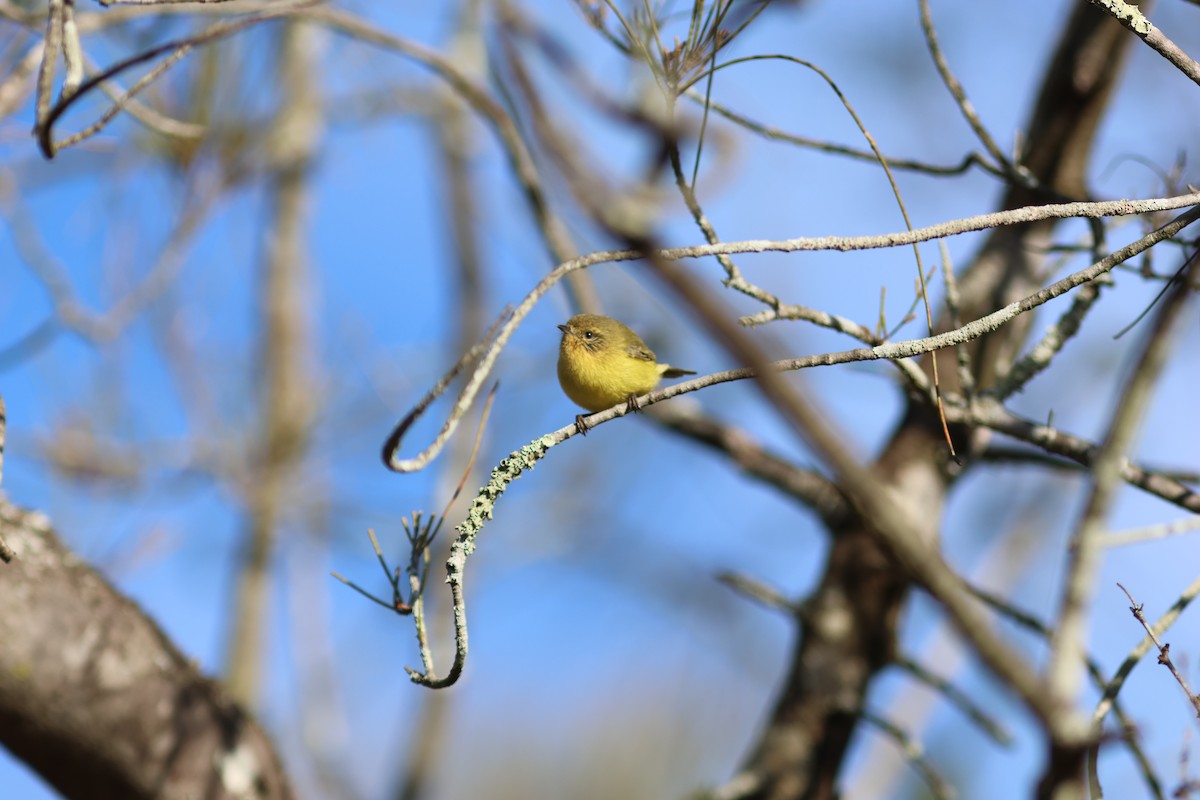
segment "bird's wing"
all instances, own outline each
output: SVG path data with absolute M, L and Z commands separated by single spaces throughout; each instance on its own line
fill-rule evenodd
M 635 359 L 654 362 L 656 358 L 654 353 L 641 343 L 630 345 L 627 350 L 627 354 Z

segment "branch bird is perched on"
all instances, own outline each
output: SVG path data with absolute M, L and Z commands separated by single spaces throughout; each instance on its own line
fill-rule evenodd
M 637 397 L 654 389 L 662 377 L 674 378 L 697 373 L 656 362 L 655 355 L 632 330 L 617 320 L 597 315 L 583 314 L 572 317 L 566 324 L 557 326 L 562 332 L 557 370 L 560 385 L 571 400 L 591 412 L 598 412 L 626 401 L 629 411 L 638 411 Z M 581 415 L 576 416 L 578 432 L 586 434 L 586 426 Z

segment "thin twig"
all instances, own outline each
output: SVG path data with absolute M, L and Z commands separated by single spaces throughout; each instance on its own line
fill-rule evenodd
M 938 73 L 966 122 L 989 154 L 1007 175 L 1027 185 L 1037 183 L 1033 175 L 1026 169 L 1022 168 L 1010 161 L 983 124 L 975 108 L 968 98 L 960 82 L 951 70 L 940 45 L 933 22 L 928 0 L 920 0 L 919 5 L 922 29 L 928 50 L 933 60 Z
M 1177 669 L 1170 657 L 1169 651 L 1170 643 L 1161 643 L 1154 631 L 1147 623 L 1144 614 L 1144 604 L 1138 604 L 1125 586 L 1118 582 L 1117 586 L 1125 593 L 1130 602 L 1130 610 L 1134 617 L 1143 627 L 1148 637 L 1153 643 L 1159 654 L 1157 662 L 1167 668 L 1183 690 L 1196 713 L 1200 718 L 1200 696 L 1192 692 L 1186 680 Z
M 740 126 L 767 139 L 779 141 L 864 161 L 877 162 L 876 154 L 869 150 L 855 148 L 795 134 L 758 122 L 690 89 L 684 96 L 697 103 L 708 103 L 712 111 Z M 1004 176 L 1004 171 L 987 161 L 977 153 L 969 153 L 956 165 L 939 165 L 893 156 L 887 156 L 888 163 L 894 169 L 943 176 L 962 175 L 974 165 L 995 176 Z
M 1200 516 L 1192 516 L 1175 522 L 1147 526 L 1109 534 L 1104 537 L 1102 541 L 1103 546 L 1109 548 L 1141 543 L 1175 536 L 1200 530 Z
M 2 483 L 4 454 L 6 435 L 6 409 L 4 399 L 0 394 L 0 483 Z M 16 554 L 3 538 L 3 536 L 0 536 L 0 560 L 7 564 L 15 558 Z
M 927 758 L 922 743 L 898 725 L 875 713 L 864 710 L 859 714 L 863 720 L 876 728 L 895 744 L 904 760 L 913 767 L 925 782 L 931 796 L 937 800 L 950 800 L 957 797 L 957 791 L 944 779 Z
M 953 685 L 949 679 L 935 673 L 913 659 L 906 656 L 898 656 L 895 661 L 896 665 L 935 690 L 999 744 L 1010 747 L 1014 741 L 1013 735 L 998 721 L 991 717 L 970 693 Z
M 721 583 L 743 597 L 753 601 L 770 610 L 783 612 L 789 615 L 802 614 L 800 604 L 784 595 L 781 591 L 759 580 L 735 571 L 726 570 L 717 573 L 716 579 Z

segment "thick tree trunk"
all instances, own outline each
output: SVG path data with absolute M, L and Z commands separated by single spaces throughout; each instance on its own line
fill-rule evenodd
M 66 797 L 98 800 L 259 798 L 266 800 L 293 796 L 280 762 L 266 733 L 213 681 L 203 677 L 146 614 L 62 545 L 43 515 L 22 510 L 0 499 L 0 534 L 17 554 L 13 561 L 0 567 L 0 742 Z

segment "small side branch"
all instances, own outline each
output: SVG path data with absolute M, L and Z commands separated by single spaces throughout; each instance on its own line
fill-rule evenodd
M 423 638 L 423 616 L 418 605 L 414 603 L 414 617 L 418 627 L 418 636 L 422 641 L 422 655 L 423 669 L 405 668 L 413 682 L 431 688 L 446 688 L 456 683 L 464 668 L 468 649 L 468 630 L 463 585 L 467 558 L 474 552 L 477 534 L 492 516 L 495 504 L 511 482 L 536 464 L 552 446 L 565 438 L 556 441 L 555 435 L 548 434 L 513 452 L 495 467 L 487 484 L 481 488 L 467 513 L 467 517 L 457 528 L 458 536 L 452 545 L 446 567 L 453 605 L 455 653 L 452 665 L 444 677 L 437 677 L 429 649 Z
M 1128 598 L 1130 602 L 1130 610 L 1135 619 L 1140 623 L 1146 632 L 1147 636 L 1159 653 L 1157 662 L 1167 668 L 1179 684 L 1199 717 L 1200 717 L 1200 696 L 1193 692 L 1184 678 L 1174 664 L 1170 656 L 1169 650 L 1170 644 L 1160 642 L 1154 631 L 1147 622 L 1144 615 L 1144 605 L 1136 602 L 1129 591 L 1120 583 L 1116 584 Z
M 1193 82 L 1200 84 L 1200 64 L 1169 38 L 1146 17 L 1138 7 L 1122 0 L 1089 0 L 1095 5 L 1104 9 L 1126 28 L 1135 34 Z
M 4 396 L 0 395 L 0 481 L 2 481 L 3 473 L 3 462 L 6 433 L 6 409 L 3 397 Z M 15 552 L 0 535 L 0 562 L 9 563 L 15 558 Z

